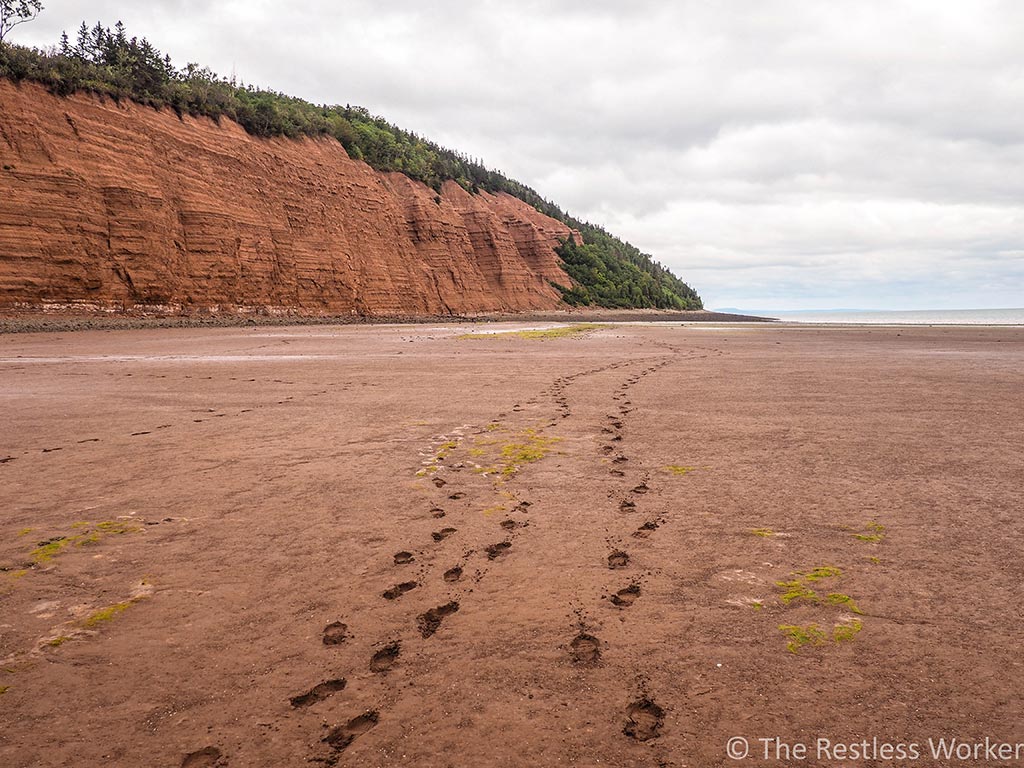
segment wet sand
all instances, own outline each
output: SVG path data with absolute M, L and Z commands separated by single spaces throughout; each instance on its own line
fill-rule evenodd
M 608 309 L 588 307 L 556 311 L 503 314 L 425 317 L 339 316 L 302 315 L 297 312 L 238 311 L 182 313 L 148 312 L 139 309 L 123 312 L 103 311 L 98 307 L 84 313 L 80 307 L 69 306 L 64 308 L 17 310 L 0 307 L 0 334 L 97 330 L 135 330 L 181 328 L 313 326 L 406 324 L 461 324 L 541 322 L 606 322 L 611 323 L 634 322 L 700 322 L 723 323 L 748 322 L 771 322 L 772 318 L 699 310 L 676 311 L 649 309 Z
M 758 740 L 923 743 L 930 737 L 1024 742 L 1021 539 L 1024 532 L 1024 328 L 839 328 L 663 325 L 609 326 L 555 339 L 496 334 L 467 340 L 465 325 L 98 331 L 0 336 L 0 501 L 0 766 L 644 766 L 784 765 L 761 755 Z M 750 739 L 750 758 L 730 761 L 725 746 L 734 735 Z

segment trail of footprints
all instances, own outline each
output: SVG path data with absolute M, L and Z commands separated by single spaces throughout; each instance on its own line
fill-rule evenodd
M 506 535 L 504 539 L 465 552 L 461 562 L 444 570 L 440 578 L 454 590 L 447 602 L 426 609 L 415 617 L 415 630 L 422 640 L 429 640 L 440 630 L 445 621 L 460 611 L 465 594 L 457 587 L 466 580 L 465 562 L 479 551 L 491 564 L 510 554 L 516 536 L 529 525 L 526 521 L 509 517 L 498 524 Z M 602 454 L 610 457 L 612 476 L 627 477 L 623 467 L 630 460 L 619 448 L 623 440 L 623 417 L 633 410 L 627 392 L 636 383 L 670 363 L 671 359 L 662 359 L 628 378 L 613 398 L 619 404 L 617 414 L 610 414 L 602 431 L 612 445 L 602 446 Z M 355 715 L 341 724 L 329 728 L 320 741 L 330 752 L 310 759 L 329 765 L 335 765 L 346 748 L 378 724 L 382 713 L 377 709 L 371 709 Z M 624 735 L 639 741 L 647 741 L 660 735 L 665 713 L 648 695 L 642 694 L 625 711 Z M 600 665 L 602 641 L 587 631 L 581 619 L 579 632 L 569 645 L 571 663 L 583 669 Z M 566 391 L 573 381 L 581 377 L 633 365 L 637 361 L 622 361 L 557 379 L 543 394 L 551 397 L 561 419 L 572 415 Z M 324 680 L 290 698 L 289 703 L 296 711 L 310 708 L 346 689 L 348 682 L 343 676 Z M 367 669 L 375 675 L 387 675 L 400 661 L 404 647 L 402 639 L 389 639 L 368 660 Z M 618 500 L 620 513 L 636 513 L 638 499 L 649 491 L 648 479 L 646 474 Z M 641 597 L 641 585 L 634 581 L 616 590 L 608 599 L 617 609 L 627 609 Z M 382 599 L 392 602 L 400 601 L 422 585 L 415 578 L 396 581 L 381 592 Z M 348 625 L 336 620 L 323 628 L 321 641 L 326 647 L 344 644 L 350 636 Z M 184 756 L 182 766 L 214 765 L 222 756 L 214 746 Z M 617 570 L 629 568 L 630 554 L 620 546 L 612 548 L 607 557 L 608 569 Z M 648 537 L 666 521 L 658 518 L 645 521 L 631 535 L 636 538 Z M 393 554 L 393 567 L 402 568 L 417 563 L 415 551 L 403 550 Z M 432 543 L 438 545 L 459 533 L 455 526 L 445 526 L 431 533 Z M 466 497 L 463 491 L 442 490 L 451 484 L 438 476 L 432 481 L 451 501 Z M 531 505 L 529 501 L 519 500 L 512 513 L 526 516 Z M 433 519 L 446 518 L 446 511 L 439 505 L 428 510 Z M 473 580 L 478 581 L 486 574 L 486 566 L 476 571 Z M 428 578 L 432 568 L 422 567 L 420 578 Z
M 529 525 L 525 520 L 509 517 L 497 523 L 505 537 L 464 552 L 459 564 L 451 565 L 440 574 L 440 578 L 452 591 L 447 602 L 428 608 L 415 616 L 414 631 L 422 640 L 430 640 L 453 615 L 460 611 L 466 590 L 460 588 L 466 578 L 466 562 L 474 555 L 485 558 L 487 563 L 498 562 L 511 552 L 515 537 Z M 435 570 L 431 551 L 448 540 L 457 538 L 458 528 L 450 525 L 435 529 L 430 535 L 430 543 L 421 551 L 403 550 L 393 553 L 392 560 L 394 568 L 401 570 L 418 564 L 417 557 L 422 554 L 426 556 L 415 579 L 398 579 L 380 593 L 383 599 L 392 602 L 408 599 Z M 320 741 L 330 752 L 310 759 L 331 765 L 338 761 L 342 752 L 358 738 L 376 726 L 381 716 L 380 709 L 373 709 L 356 715 L 346 723 L 331 728 Z M 369 659 L 367 669 L 376 675 L 386 675 L 401 662 L 405 639 L 390 639 L 377 649 Z M 311 707 L 346 688 L 346 678 L 327 679 L 290 699 L 291 706 L 296 709 Z M 323 628 L 323 645 L 338 645 L 350 638 L 348 626 L 339 620 Z M 452 489 L 450 482 L 435 476 L 432 483 L 448 500 L 455 501 L 465 497 L 466 493 Z M 526 516 L 531 505 L 529 501 L 519 500 L 511 514 Z M 429 509 L 431 519 L 447 518 L 444 507 L 434 506 Z M 473 581 L 479 581 L 487 571 L 485 566 L 475 572 Z
M 629 391 L 645 377 L 655 373 L 677 359 L 679 350 L 673 349 L 673 358 L 665 358 L 651 364 L 626 378 L 613 395 L 614 412 L 608 414 L 600 432 L 602 443 L 599 447 L 599 456 L 607 462 L 611 476 L 627 481 L 630 458 L 623 449 L 625 424 L 624 419 L 635 410 Z M 622 731 L 627 737 L 643 742 L 659 737 L 664 724 L 664 710 L 642 690 L 640 696 L 627 707 Z M 576 666 L 584 669 L 600 664 L 602 642 L 588 631 L 582 611 L 578 611 L 579 632 L 569 645 L 570 660 Z M 639 480 L 624 482 L 628 490 L 611 494 L 612 500 L 621 515 L 637 514 L 640 501 L 650 491 L 648 474 L 641 473 Z M 613 607 L 620 610 L 628 609 L 641 597 L 642 589 L 638 580 L 633 580 L 613 591 L 607 598 Z M 608 539 L 607 569 L 614 571 L 627 570 L 631 563 L 630 555 L 621 540 Z M 664 517 L 643 521 L 631 534 L 632 539 L 645 539 L 665 523 Z
M 320 387 L 341 387 L 337 392 L 346 392 L 356 383 L 349 381 L 324 384 L 314 381 L 309 385 L 318 388 L 304 395 L 288 396 L 275 402 L 256 404 L 251 407 L 228 412 L 212 408 L 200 408 L 187 411 L 192 414 L 191 423 L 196 424 L 227 416 L 237 417 L 261 409 L 328 395 L 331 391 Z M 92 437 L 76 440 L 73 444 L 39 448 L 38 454 L 47 454 L 59 452 L 77 445 L 84 445 L 101 442 L 101 438 Z M 221 380 L 247 383 L 293 385 L 297 382 L 278 379 L 241 379 L 237 377 L 229 377 Z M 128 437 L 141 437 L 155 434 L 163 430 L 176 428 L 176 424 L 161 424 L 151 428 L 128 433 Z M 123 377 L 132 378 L 166 379 L 171 377 L 165 374 L 136 375 L 127 372 Z M 0 457 L 0 466 L 17 460 L 18 456 L 9 455 Z M 214 380 L 214 376 L 199 376 L 185 375 L 182 379 Z M 24 451 L 23 455 L 33 455 L 34 451 Z M 106 376 L 114 376 L 118 374 L 107 372 Z

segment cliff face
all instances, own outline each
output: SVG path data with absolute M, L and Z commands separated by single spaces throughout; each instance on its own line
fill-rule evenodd
M 61 100 L 37 86 L 0 80 L 0 307 L 75 304 L 96 307 L 158 305 L 168 308 L 272 308 L 318 313 L 376 315 L 461 313 L 547 309 L 563 306 L 551 282 L 571 284 L 552 248 L 571 231 L 510 195 L 470 195 L 453 182 L 446 183 L 438 202 L 434 191 L 399 174 L 382 174 L 349 157 L 335 140 L 256 139 L 232 122 L 214 122 L 81 95 Z

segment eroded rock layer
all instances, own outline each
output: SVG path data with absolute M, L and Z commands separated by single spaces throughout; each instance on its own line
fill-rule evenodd
M 398 173 L 384 174 L 350 158 L 334 139 L 257 139 L 230 121 L 214 122 L 83 95 L 61 99 L 34 85 L 0 81 L 0 307 L 74 304 L 99 308 L 158 306 L 166 308 L 281 309 L 312 314 L 419 315 L 548 309 L 561 306 L 559 293 L 550 283 L 570 284 L 553 249 L 571 230 L 510 195 L 471 194 L 449 181 L 441 194 Z

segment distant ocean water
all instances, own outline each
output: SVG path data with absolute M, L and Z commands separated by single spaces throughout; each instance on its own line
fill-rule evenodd
M 801 323 L 903 325 L 999 325 L 1024 326 L 1024 308 L 1012 308 L 1008 309 L 880 311 L 843 310 L 821 311 L 786 311 L 782 312 L 760 311 L 749 313 L 767 317 L 773 317 L 786 322 Z

